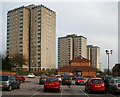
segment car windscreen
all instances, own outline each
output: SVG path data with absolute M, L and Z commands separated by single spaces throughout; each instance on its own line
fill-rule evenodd
M 69 77 L 64 77 L 63 80 L 71 80 L 71 78 Z
M 79 80 L 86 80 L 83 78 L 76 78 Z
M 120 83 L 120 80 L 116 80 L 116 83 Z
M 93 79 L 92 82 L 94 84 L 102 84 L 104 82 L 100 79 Z
M 8 81 L 8 76 L 0 76 L 0 81 Z
M 28 74 L 31 75 L 35 75 L 32 73 Z
M 57 82 L 58 81 L 57 78 L 49 78 L 48 77 L 47 82 Z
M 47 79 L 49 77 L 47 76 L 42 76 L 41 79 Z

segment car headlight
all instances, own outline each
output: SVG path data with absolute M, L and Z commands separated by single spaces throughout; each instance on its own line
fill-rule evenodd
M 8 80 L 6 83 L 6 85 L 8 85 L 9 87 L 10 84 Z

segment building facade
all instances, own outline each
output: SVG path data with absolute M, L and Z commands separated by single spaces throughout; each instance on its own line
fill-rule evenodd
M 81 56 L 79 56 L 77 57 L 72 60 L 71 59 L 70 66 L 82 66 L 80 67 L 85 66 L 90 66 L 90 61 L 87 59 Z
M 75 37 L 74 38 L 74 51 L 73 55 L 74 53 L 74 58 L 78 57 L 79 56 L 83 56 L 81 57 L 87 58 L 87 39 L 83 36 L 77 36 Z
M 95 69 L 90 66 L 64 66 L 58 69 L 58 74 L 64 75 L 65 74 L 71 75 L 72 76 L 78 74 L 82 77 L 96 77 L 96 71 L 94 70 Z
M 87 39 L 86 38 L 82 36 L 78 36 L 75 34 L 70 34 L 72 35 L 68 35 L 65 37 L 59 37 L 58 40 L 58 68 L 63 66 L 70 65 L 70 61 L 76 57 L 79 56 L 85 56 L 83 57 L 87 58 Z
M 56 68 L 56 13 L 48 8 L 42 5 L 39 5 L 37 6 L 33 4 L 34 5 L 24 6 L 20 7 L 12 10 L 7 13 L 7 55 L 13 57 L 17 53 L 23 55 L 27 60 L 27 61 L 26 69 L 37 70 L 39 69 Z
M 114 77 L 120 77 L 120 64 L 118 63 L 117 65 L 116 63 L 112 69 L 113 74 L 112 72 L 113 76 Z
M 95 68 L 100 69 L 100 48 L 98 46 L 88 45 L 87 48 L 87 59 L 91 60 L 90 61 L 90 66 L 94 67 Z

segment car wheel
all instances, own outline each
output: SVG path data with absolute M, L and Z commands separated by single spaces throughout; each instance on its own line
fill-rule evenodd
M 44 89 L 44 92 L 46 92 L 48 91 Z
M 115 94 L 115 90 L 112 90 L 112 94 L 114 95 Z
M 91 94 L 91 90 L 88 89 L 88 94 Z
M 86 91 L 87 91 L 86 87 L 85 90 Z
M 58 89 L 57 91 L 59 94 L 60 90 L 60 89 Z
M 106 94 L 106 91 L 103 91 L 103 94 Z
M 12 90 L 12 86 L 10 85 L 8 88 L 9 92 L 10 91 Z
M 19 89 L 20 89 L 20 85 L 16 88 Z

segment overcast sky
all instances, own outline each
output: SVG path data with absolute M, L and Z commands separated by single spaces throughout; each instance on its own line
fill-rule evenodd
M 2 8 L 0 18 L 3 20 L 0 20 L 0 27 L 2 27 L 2 32 L 0 29 L 0 36 L 2 36 L 2 38 L 0 40 L 0 52 L 2 52 L 6 50 L 6 41 L 7 25 L 6 27 L 7 21 L 7 13 L 8 11 L 24 5 L 25 6 L 32 4 L 34 4 L 38 5 L 42 4 L 54 11 L 56 12 L 56 46 L 58 37 L 62 37 L 67 35 L 70 34 L 75 34 L 85 36 L 87 39 L 87 44 L 90 45 L 99 46 L 100 48 L 100 58 L 101 68 L 103 69 L 108 67 L 107 62 L 107 54 L 106 56 L 105 51 L 106 49 L 110 50 L 112 49 L 114 54 L 110 55 L 110 70 L 117 62 L 118 64 L 118 2 L 9 2 L 5 1 L 7 2 L 2 2 Z M 57 51 L 57 45 L 56 47 L 56 53 Z M 117 1 L 115 0 L 109 0 L 112 1 Z M 99 0 L 95 0 L 93 1 L 97 1 Z

